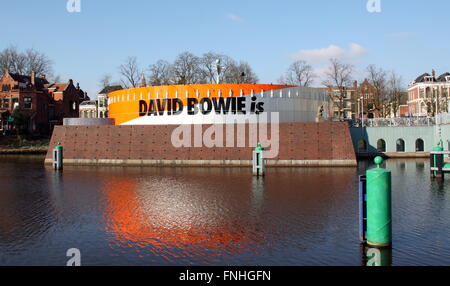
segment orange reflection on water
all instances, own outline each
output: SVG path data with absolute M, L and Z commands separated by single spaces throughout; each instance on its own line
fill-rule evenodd
M 181 189 L 171 189 L 163 191 L 159 190 L 155 191 L 155 187 L 150 186 L 131 177 L 116 177 L 105 184 L 103 192 L 106 200 L 106 207 L 104 217 L 106 224 L 106 230 L 113 238 L 116 243 L 142 249 L 150 246 L 152 251 L 164 257 L 168 248 L 179 249 L 185 254 L 192 252 L 203 252 L 202 256 L 209 256 L 213 254 L 207 251 L 219 251 L 228 253 L 239 252 L 243 249 L 243 244 L 247 239 L 244 229 L 240 229 L 234 224 L 232 219 L 227 219 L 216 209 L 214 205 L 210 205 L 205 201 L 200 200 L 190 192 L 185 192 Z

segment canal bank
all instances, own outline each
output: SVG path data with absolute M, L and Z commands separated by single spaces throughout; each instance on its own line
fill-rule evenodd
M 450 124 L 439 124 L 417 125 L 410 123 L 410 125 L 390 126 L 377 126 L 368 120 L 365 126 L 351 126 L 350 131 L 354 148 L 358 158 L 374 157 L 380 155 L 391 158 L 429 158 L 430 152 L 436 146 L 439 141 L 445 150 L 450 150 Z M 380 119 L 385 123 L 391 123 L 390 119 Z
M 0 136 L 0 154 L 32 154 L 46 154 L 48 149 L 49 143 L 49 139 L 44 139 L 30 140 L 19 138 L 16 136 Z

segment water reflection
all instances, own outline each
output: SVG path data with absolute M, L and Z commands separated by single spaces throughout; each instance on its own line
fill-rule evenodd
M 351 176 L 335 178 L 331 171 L 327 169 L 330 186 L 324 188 L 316 186 L 317 182 L 324 174 L 303 169 L 299 172 L 307 174 L 302 182 L 295 180 L 291 169 L 274 170 L 275 175 L 264 178 L 254 178 L 247 169 L 225 169 L 221 168 L 201 169 L 181 169 L 161 168 L 156 170 L 148 169 L 146 174 L 137 178 L 126 176 L 116 176 L 104 186 L 102 192 L 106 199 L 106 209 L 104 217 L 106 224 L 106 231 L 110 234 L 115 247 L 134 247 L 136 251 L 163 257 L 166 262 L 176 263 L 182 261 L 199 261 L 203 264 L 217 262 L 217 257 L 210 253 L 220 253 L 220 255 L 236 256 L 243 252 L 259 253 L 274 243 L 287 243 L 303 249 L 310 249 L 309 245 L 318 239 L 325 239 L 320 237 L 321 229 L 326 227 L 324 223 L 317 220 L 321 213 L 328 216 L 327 205 L 342 195 L 337 192 L 333 194 L 331 184 L 336 188 L 352 181 Z M 336 172 L 354 173 L 352 168 Z M 302 236 L 301 240 L 291 241 L 296 236 Z
M 79 248 L 83 254 L 83 265 L 367 265 L 373 254 L 359 248 L 357 176 L 374 165 L 369 161 L 361 162 L 357 168 L 270 168 L 265 178 L 255 178 L 248 168 L 150 168 L 128 167 L 66 167 L 63 174 L 42 166 L 42 160 L 19 157 L 9 157 L 0 159 L 0 265 L 65 265 L 67 248 Z M 442 184 L 429 178 L 429 160 L 409 160 L 387 160 L 383 165 L 392 171 L 393 191 L 393 245 L 390 261 L 382 250 L 380 264 L 409 265 L 450 265 L 450 238 L 447 233 L 450 228 L 450 178 Z

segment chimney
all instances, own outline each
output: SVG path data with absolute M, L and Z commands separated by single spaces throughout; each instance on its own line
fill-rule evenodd
M 69 79 L 69 84 L 73 85 L 73 80 L 71 79 Z
M 432 71 L 432 77 L 435 78 L 435 75 L 436 73 L 434 69 Z
M 80 90 L 80 86 L 78 82 L 77 84 L 76 87 L 79 91 Z
M 353 88 L 356 89 L 357 89 L 358 85 L 358 83 L 356 79 L 353 84 Z
M 34 86 L 35 86 L 35 79 L 36 75 L 34 71 L 32 71 L 31 74 L 30 79 L 31 77 L 31 85 Z

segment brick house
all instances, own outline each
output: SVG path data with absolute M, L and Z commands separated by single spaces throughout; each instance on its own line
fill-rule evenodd
M 62 124 L 63 117 L 78 117 L 79 103 L 89 97 L 78 87 L 74 86 L 72 80 L 65 84 L 50 84 L 44 76 L 38 77 L 33 73 L 29 76 L 11 73 L 6 69 L 0 81 L 0 131 L 6 130 L 10 131 L 16 128 L 12 120 L 12 115 L 18 111 L 23 117 L 26 124 L 22 127 L 32 134 L 49 134 L 52 130 L 54 125 Z

